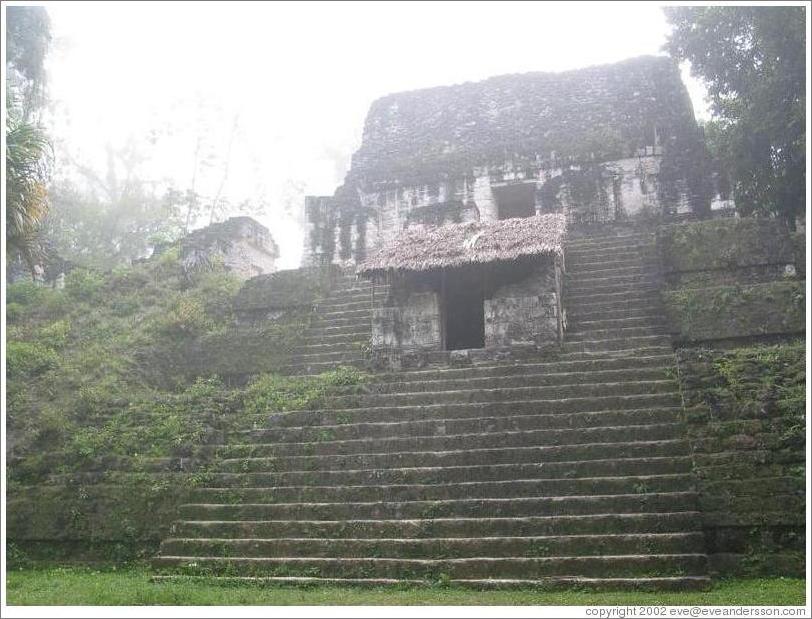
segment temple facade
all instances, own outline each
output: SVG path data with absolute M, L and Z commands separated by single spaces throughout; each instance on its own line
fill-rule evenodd
M 362 263 L 372 251 L 396 240 L 408 228 L 476 222 L 482 223 L 547 214 L 562 214 L 570 226 L 657 218 L 710 211 L 715 195 L 700 128 L 695 121 L 690 100 L 673 60 L 663 57 L 642 57 L 619 63 L 560 73 L 534 73 L 500 76 L 477 82 L 388 95 L 374 102 L 366 120 L 362 143 L 343 184 L 332 196 L 306 198 L 305 266 L 326 264 L 353 265 Z

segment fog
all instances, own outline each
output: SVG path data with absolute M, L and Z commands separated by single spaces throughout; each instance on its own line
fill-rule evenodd
M 52 19 L 53 44 L 47 64 L 50 105 L 46 119 L 56 147 L 56 176 L 71 174 L 68 162 L 103 167 L 106 143 L 118 149 L 131 142 L 143 158 L 138 172 L 158 184 L 186 189 L 193 181 L 201 194 L 220 194 L 232 205 L 247 200 L 268 205 L 257 218 L 270 228 L 282 250 L 281 267 L 296 267 L 299 262 L 303 237 L 299 221 L 305 194 L 330 195 L 341 181 L 360 140 L 366 111 L 373 100 L 391 92 L 476 80 L 499 74 L 532 71 L 557 71 L 622 60 L 632 56 L 660 53 L 669 28 L 660 7 L 647 3 L 337 3 L 151 3 L 45 2 Z M 682 70 L 698 117 L 707 118 L 703 87 Z

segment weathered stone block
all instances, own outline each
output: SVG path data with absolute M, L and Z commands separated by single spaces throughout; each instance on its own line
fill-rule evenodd
M 542 345 L 559 342 L 560 324 L 560 315 L 557 295 L 553 292 L 540 295 L 517 297 L 501 297 L 485 300 L 485 347 L 497 347 L 527 344 Z

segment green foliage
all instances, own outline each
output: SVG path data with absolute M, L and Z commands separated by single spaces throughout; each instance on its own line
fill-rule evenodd
M 331 387 L 359 385 L 365 380 L 365 376 L 355 368 L 347 367 L 340 367 L 335 370 L 314 376 L 284 376 L 273 374 L 265 374 L 257 377 L 247 386 L 244 397 L 244 412 L 249 415 L 288 411 L 315 407 L 320 404 Z
M 35 333 L 35 338 L 38 342 L 46 347 L 53 349 L 61 349 L 67 344 L 71 326 L 69 320 L 60 320 L 40 327 Z
M 57 366 L 60 359 L 54 350 L 42 344 L 29 342 L 8 341 L 6 347 L 7 375 L 10 380 L 26 377 L 36 377 Z
M 38 285 L 31 281 L 22 281 L 7 285 L 7 312 L 9 303 L 15 306 L 12 310 L 15 314 L 15 320 L 46 318 L 58 316 L 64 313 L 68 301 L 62 291 L 56 290 L 52 288 Z
M 19 303 L 12 302 L 6 304 L 6 318 L 8 323 L 12 323 L 22 318 L 25 314 L 25 309 L 23 305 Z
M 294 605 L 395 605 L 408 606 L 443 605 L 462 606 L 565 605 L 586 606 L 609 605 L 646 605 L 650 606 L 679 605 L 735 605 L 802 606 L 805 600 L 805 579 L 778 578 L 718 580 L 706 591 L 651 592 L 639 591 L 547 591 L 535 589 L 477 591 L 453 586 L 444 587 L 389 587 L 385 588 L 288 585 L 270 586 L 267 582 L 249 583 L 242 581 L 215 583 L 208 579 L 177 579 L 165 582 L 151 582 L 152 571 L 145 567 L 126 569 L 71 568 L 54 567 L 53 563 L 43 569 L 26 569 L 12 564 L 8 572 L 7 597 L 10 605 L 216 605 L 224 606 L 251 605 L 279 606 Z
M 702 78 L 707 83 L 716 119 L 707 132 L 711 149 L 720 157 L 734 184 L 737 207 L 745 214 L 757 212 L 784 215 L 791 218 L 805 210 L 805 24 L 804 7 L 704 6 L 700 7 L 672 7 L 664 9 L 673 28 L 666 47 L 674 58 L 690 61 L 693 74 Z
M 92 190 L 81 188 L 79 184 L 66 179 L 50 184 L 51 209 L 44 226 L 44 231 L 51 245 L 59 256 L 86 267 L 99 269 L 127 265 L 132 261 L 148 255 L 154 238 L 159 236 L 174 240 L 180 235 L 182 220 L 179 206 L 156 191 L 152 184 L 141 178 L 141 165 L 147 159 L 139 144 L 131 140 L 119 149 L 108 145 L 106 171 L 97 171 L 85 166 L 78 166 L 73 171 L 75 176 L 85 178 Z M 126 175 L 119 179 L 122 169 Z
M 183 338 L 200 334 L 206 331 L 211 324 L 201 300 L 186 295 L 179 295 L 166 312 L 156 320 L 156 330 L 158 335 L 163 335 L 173 338 Z
M 97 299 L 105 283 L 105 277 L 101 274 L 90 270 L 80 269 L 76 269 L 69 272 L 65 279 L 65 293 L 75 301 L 91 302 Z

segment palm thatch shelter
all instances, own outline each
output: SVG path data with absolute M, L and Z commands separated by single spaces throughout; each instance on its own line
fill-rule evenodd
M 566 218 L 559 213 L 521 218 L 512 218 L 489 223 L 472 222 L 446 226 L 409 228 L 374 253 L 357 268 L 358 274 L 385 286 L 386 293 L 373 311 L 373 356 L 385 366 L 421 365 L 427 354 L 439 351 L 528 347 L 534 350 L 559 344 L 563 333 L 563 313 L 561 305 L 561 285 Z

